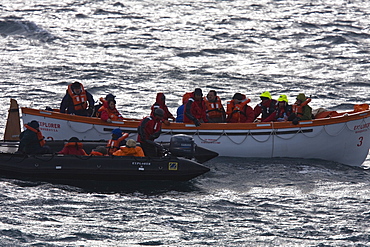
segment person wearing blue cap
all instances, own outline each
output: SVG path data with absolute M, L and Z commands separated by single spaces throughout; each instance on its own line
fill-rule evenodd
M 107 150 L 109 155 L 111 155 L 116 151 L 120 149 L 120 146 L 124 146 L 126 144 L 126 140 L 125 140 L 128 136 L 130 134 L 126 133 L 123 133 L 121 129 L 117 128 L 112 130 L 112 139 L 109 140 L 106 146 Z

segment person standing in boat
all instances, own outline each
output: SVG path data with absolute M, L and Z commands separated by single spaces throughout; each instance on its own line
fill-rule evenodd
M 126 140 L 125 140 L 128 136 L 130 134 L 126 133 L 123 133 L 121 129 L 117 128 L 112 130 L 112 139 L 109 140 L 106 146 L 107 150 L 109 155 L 111 155 L 121 147 L 119 146 L 122 146 L 126 144 Z
M 62 150 L 58 152 L 58 154 L 71 155 L 76 155 L 87 156 L 87 154 L 85 150 L 83 149 L 83 145 L 77 137 L 71 137 L 68 141 L 64 146 Z
M 277 101 L 273 99 L 272 98 L 270 92 L 266 91 L 260 95 L 261 102 L 255 106 L 254 111 L 255 119 L 257 119 L 261 114 L 261 122 L 265 122 L 268 117 L 273 113 L 274 113 L 277 108 Z
M 164 115 L 164 111 L 160 108 L 154 110 L 152 115 L 143 119 L 140 123 L 138 127 L 138 137 L 137 141 L 141 143 L 140 144 L 146 156 L 158 157 L 162 156 L 161 152 L 163 151 L 163 147 L 158 143 L 157 144 L 154 140 L 160 136 L 162 127 L 162 120 Z
M 312 109 L 308 104 L 311 100 L 311 98 L 306 98 L 305 94 L 301 93 L 297 96 L 296 101 L 292 106 L 292 113 L 290 117 L 288 119 L 289 121 L 293 121 L 293 124 L 298 124 L 298 121 L 303 120 L 311 120 L 312 118 Z
M 235 93 L 232 99 L 232 100 L 227 102 L 227 123 L 250 123 L 254 121 L 254 113 L 253 108 L 246 104 L 250 103 L 250 99 L 247 99 L 246 96 L 240 93 Z
M 292 112 L 292 106 L 288 104 L 288 99 L 286 95 L 280 95 L 278 99 L 276 104 L 277 106 L 276 110 L 269 116 L 263 121 L 266 122 L 271 122 L 269 121 L 276 122 L 282 122 L 287 121 Z
M 104 121 L 110 123 L 113 121 L 122 121 L 123 119 L 122 115 L 120 114 L 116 108 L 116 101 L 113 99 L 109 99 L 107 102 L 107 104 L 100 107 L 98 111 L 100 118 Z
M 127 141 L 125 146 L 121 146 L 120 149 L 113 153 L 113 156 L 128 156 L 143 157 L 145 156 L 143 150 L 140 146 L 137 146 L 137 144 L 135 140 L 131 139 L 127 140 Z
M 197 127 L 201 125 L 201 123 L 207 123 L 208 121 L 207 117 L 206 116 L 206 106 L 204 101 L 203 98 L 202 90 L 200 88 L 196 88 L 191 96 L 187 102 L 185 106 L 184 113 L 184 123 L 194 123 Z
M 226 113 L 224 108 L 221 102 L 221 100 L 218 95 L 217 97 L 217 92 L 214 90 L 210 90 L 207 95 L 208 96 L 204 97 L 204 101 L 206 106 L 206 115 L 209 123 L 221 123 L 225 122 L 226 118 Z
M 69 85 L 65 95 L 62 100 L 60 107 L 60 112 L 82 116 L 91 116 L 93 109 L 94 105 L 94 101 L 93 97 L 89 92 L 85 90 L 82 84 L 77 81 Z
M 45 145 L 45 140 L 39 128 L 39 123 L 35 120 L 32 121 L 24 125 L 25 126 L 25 130 L 20 134 L 20 141 L 17 153 L 34 154 L 42 154 L 51 153 L 51 150 L 49 146 Z
M 157 93 L 156 100 L 156 101 L 152 106 L 151 108 L 152 112 L 151 114 L 153 114 L 154 110 L 158 108 L 161 108 L 164 112 L 163 120 L 162 120 L 167 126 L 169 123 L 168 119 L 172 119 L 173 121 L 177 120 L 175 118 L 170 111 L 169 111 L 167 106 L 165 102 L 165 97 L 164 93 Z

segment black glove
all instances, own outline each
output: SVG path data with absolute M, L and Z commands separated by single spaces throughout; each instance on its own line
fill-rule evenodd
M 201 125 L 202 124 L 198 121 L 200 120 L 195 119 L 194 122 L 195 126 L 197 127 Z

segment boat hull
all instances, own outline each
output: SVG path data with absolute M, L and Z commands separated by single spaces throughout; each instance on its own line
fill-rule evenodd
M 13 178 L 35 179 L 45 181 L 52 181 L 54 180 L 61 181 L 65 180 L 108 181 L 112 182 L 117 181 L 152 180 L 186 181 L 201 175 L 209 171 L 209 168 L 191 160 L 173 157 L 153 158 L 141 157 L 89 156 L 59 155 L 22 155 L 7 153 L 0 153 L 0 175 Z
M 193 136 L 195 142 L 200 146 L 216 152 L 221 156 L 264 158 L 284 157 L 291 158 L 319 159 L 333 161 L 352 166 L 360 166 L 367 157 L 370 146 L 370 110 L 361 112 L 345 114 L 337 117 L 307 121 L 301 121 L 298 125 L 294 125 L 290 122 L 272 123 L 218 124 L 203 124 L 199 127 L 190 124 L 174 123 L 162 126 L 163 132 L 158 141 L 168 142 L 171 136 L 177 134 L 185 134 Z M 52 140 L 65 140 L 74 135 L 83 140 L 105 140 L 109 139 L 114 128 L 120 128 L 124 131 L 130 133 L 130 138 L 137 138 L 137 128 L 139 121 L 127 121 L 106 123 L 97 118 L 89 118 L 27 108 L 22 108 L 22 117 L 24 122 L 35 120 L 39 121 L 41 130 L 46 138 Z

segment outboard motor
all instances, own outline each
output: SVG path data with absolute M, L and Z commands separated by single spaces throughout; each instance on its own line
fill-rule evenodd
M 170 144 L 169 149 L 172 155 L 177 156 L 188 158 L 192 158 L 194 157 L 195 149 L 195 145 L 193 137 L 188 135 L 180 134 L 176 134 L 178 135 L 173 135 L 170 140 Z

